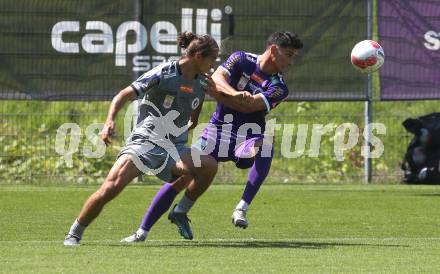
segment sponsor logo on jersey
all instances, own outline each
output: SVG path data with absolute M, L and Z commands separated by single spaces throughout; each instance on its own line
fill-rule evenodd
M 247 53 L 246 55 L 246 59 L 251 62 L 256 63 L 257 61 L 258 56 L 254 54 Z
M 192 105 L 191 106 L 194 111 L 197 107 L 198 107 L 200 103 L 200 99 L 197 97 L 192 101 Z
M 185 85 L 181 85 L 180 87 L 180 91 L 184 93 L 189 94 L 193 93 L 193 88 Z
M 174 100 L 174 96 L 168 95 L 166 95 L 166 96 L 163 103 L 163 107 L 167 109 L 171 108 L 172 104 Z
M 249 81 L 249 79 L 244 76 L 241 76 L 241 77 L 237 84 L 237 89 L 240 90 L 244 90 L 246 86 Z
M 166 79 L 171 78 L 171 77 L 175 77 L 177 74 L 177 72 L 175 68 L 175 64 L 173 64 L 169 67 L 164 67 L 162 70 L 162 74 L 165 80 Z

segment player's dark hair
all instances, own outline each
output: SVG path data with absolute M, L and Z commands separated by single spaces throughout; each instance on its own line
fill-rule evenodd
M 296 49 L 301 49 L 303 48 L 303 44 L 299 38 L 297 34 L 290 32 L 286 31 L 284 32 L 276 32 L 270 35 L 267 41 L 267 46 L 276 45 L 277 45 L 283 48 L 287 48 L 288 47 Z
M 219 49 L 217 42 L 209 35 L 197 35 L 190 32 L 183 32 L 178 35 L 177 42 L 178 46 L 183 49 L 186 49 L 186 56 L 193 56 L 197 53 L 199 53 L 204 57 L 208 56 L 212 54 L 214 50 Z

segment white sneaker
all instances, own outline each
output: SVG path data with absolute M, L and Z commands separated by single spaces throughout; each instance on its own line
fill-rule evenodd
M 147 236 L 141 236 L 135 233 L 125 238 L 120 241 L 122 243 L 134 243 L 141 242 L 145 241 L 146 237 Z
M 248 222 L 246 216 L 246 210 L 240 209 L 236 209 L 233 211 L 232 218 L 232 223 L 237 227 L 243 228 L 244 229 L 248 227 Z
M 79 236 L 70 234 L 67 234 L 64 240 L 64 246 L 79 246 L 80 244 L 81 238 Z

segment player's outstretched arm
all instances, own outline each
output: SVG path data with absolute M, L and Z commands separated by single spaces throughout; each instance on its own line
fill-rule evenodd
M 264 100 L 263 95 L 259 94 L 253 95 L 246 91 L 236 91 L 233 87 L 229 85 L 229 76 L 223 69 L 219 68 L 215 72 L 212 77 L 217 89 L 217 93 L 213 94 L 209 94 L 214 98 L 227 106 L 237 111 L 244 113 L 249 113 L 264 110 L 267 108 Z
M 238 93 L 240 91 L 235 90 L 230 84 L 229 86 L 229 76 L 223 69 L 219 67 L 217 69 L 212 76 L 213 81 L 214 81 L 218 91 L 219 91 L 231 96 Z
M 116 116 L 120 109 L 124 106 L 127 101 L 131 101 L 136 99 L 137 97 L 136 93 L 132 87 L 128 86 L 119 92 L 113 99 L 109 108 L 108 114 L 101 134 L 101 139 L 107 144 L 111 143 L 110 137 L 111 137 L 114 131 L 115 125 L 114 121 Z

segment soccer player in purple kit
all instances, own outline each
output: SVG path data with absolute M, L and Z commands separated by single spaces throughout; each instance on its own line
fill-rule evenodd
M 217 70 L 212 77 L 219 92 L 214 98 L 219 101 L 215 113 L 211 116 L 210 125 L 204 131 L 200 141 L 203 148 L 213 147 L 212 141 L 216 143 L 214 150 L 209 154 L 220 161 L 234 161 L 237 167 L 243 169 L 250 168 L 245 189 L 240 200 L 233 211 L 232 222 L 237 227 L 245 228 L 249 225 L 246 215 L 249 206 L 269 172 L 273 154 L 273 148 L 267 153 L 262 147 L 266 125 L 265 116 L 288 96 L 289 91 L 283 80 L 281 73 L 287 69 L 293 62 L 303 45 L 301 41 L 296 34 L 289 32 L 275 32 L 268 37 L 266 51 L 260 55 L 239 51 L 232 54 Z M 230 136 L 229 146 L 225 146 L 224 136 Z M 260 132 L 250 132 L 249 128 L 256 128 L 251 125 L 256 125 Z M 223 152 L 221 147 L 227 147 L 227 153 Z
M 268 153 L 264 153 L 263 144 L 266 123 L 265 116 L 288 96 L 289 91 L 281 75 L 293 62 L 303 45 L 301 41 L 296 34 L 289 32 L 275 32 L 268 37 L 266 49 L 263 54 L 258 55 L 241 51 L 233 53 L 216 71 L 212 76 L 217 88 L 217 92 L 209 94 L 218 101 L 217 107 L 202 135 L 195 145 L 206 153 L 212 156 L 219 162 L 234 161 L 237 167 L 243 169 L 251 168 L 243 195 L 233 212 L 232 221 L 235 226 L 245 228 L 249 225 L 246 215 L 249 206 L 269 172 L 273 154 L 273 149 L 271 145 Z M 193 239 L 193 234 L 186 215 L 195 203 L 194 197 L 198 197 L 193 188 L 187 190 L 179 202 L 170 212 L 168 218 L 176 224 L 181 235 L 186 239 Z M 187 218 L 181 218 L 182 222 L 173 221 L 176 214 L 185 216 Z M 257 130 L 245 130 L 251 128 L 255 129 L 255 124 Z

